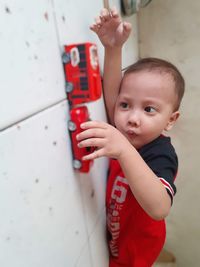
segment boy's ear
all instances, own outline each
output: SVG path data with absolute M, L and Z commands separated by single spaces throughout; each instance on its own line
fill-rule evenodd
M 179 117 L 180 115 L 179 111 L 174 111 L 176 112 L 173 112 L 169 119 L 169 120 L 164 130 L 167 131 L 171 130 L 173 126 Z

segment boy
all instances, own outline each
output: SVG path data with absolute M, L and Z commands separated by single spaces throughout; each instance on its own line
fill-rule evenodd
M 126 69 L 122 78 L 121 71 L 121 56 L 122 46 L 129 36 L 131 29 L 131 24 L 122 21 L 115 8 L 110 11 L 104 9 L 91 28 L 97 34 L 105 48 L 104 77 L 103 76 L 105 101 L 110 124 L 94 121 L 86 122 L 81 126 L 84 131 L 77 136 L 79 147 L 95 146 L 97 150 L 82 159 L 93 159 L 104 156 L 111 158 L 107 188 L 106 202 L 108 238 L 110 256 L 109 267 L 121 266 L 132 267 L 150 267 L 154 263 L 162 248 L 165 240 L 165 227 L 164 218 L 168 215 L 176 189 L 174 185 L 174 180 L 177 172 L 178 162 L 176 154 L 169 137 L 163 136 L 163 131 L 167 131 L 172 128 L 179 116 L 179 106 L 184 93 L 184 81 L 180 73 L 175 66 L 163 60 L 150 58 L 140 60 Z

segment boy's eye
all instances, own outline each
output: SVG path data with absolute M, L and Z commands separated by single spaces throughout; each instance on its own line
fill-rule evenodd
M 128 104 L 125 102 L 121 102 L 120 105 L 120 107 L 124 109 L 128 108 Z
M 150 106 L 147 106 L 147 108 L 146 106 L 144 110 L 149 113 L 152 113 L 156 111 L 156 109 Z

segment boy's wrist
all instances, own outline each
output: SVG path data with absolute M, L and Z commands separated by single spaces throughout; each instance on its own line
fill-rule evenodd
M 119 162 L 126 161 L 128 161 L 126 160 L 130 158 L 129 157 L 133 152 L 134 148 L 128 141 L 127 139 L 127 145 L 124 145 L 123 148 L 120 153 L 118 159 Z
M 122 46 L 123 45 L 118 45 L 120 46 L 104 46 L 105 52 L 108 53 L 113 53 L 120 52 L 121 54 Z

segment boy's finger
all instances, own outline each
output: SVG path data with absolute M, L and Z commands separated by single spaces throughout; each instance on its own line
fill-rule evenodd
M 102 21 L 106 21 L 110 18 L 110 14 L 108 10 L 105 8 L 103 9 L 102 9 L 100 13 L 100 18 L 101 16 Z
M 101 129 L 94 128 L 96 129 L 91 128 L 93 129 L 87 129 L 84 131 L 76 135 L 76 139 L 79 141 L 89 138 L 94 137 L 103 138 L 105 137 L 105 133 L 103 129 L 99 128 Z
M 119 15 L 118 11 L 116 7 L 112 7 L 114 8 L 111 8 L 110 13 L 112 16 L 112 17 L 116 17 L 114 18 L 119 17 Z
M 83 161 L 88 160 L 92 160 L 105 156 L 103 151 L 105 150 L 102 149 L 98 149 L 100 150 L 97 150 L 90 154 L 83 157 L 82 159 Z
M 96 24 L 92 24 L 90 27 L 91 30 L 97 33 L 99 29 L 99 28 Z
M 88 121 L 86 122 L 85 122 L 80 125 L 81 129 L 97 128 L 99 128 L 106 129 L 106 125 L 108 125 L 104 122 L 94 121 Z
M 91 138 L 84 140 L 78 143 L 78 147 L 80 148 L 87 147 L 102 147 L 104 143 L 104 140 L 100 138 Z
M 97 26 L 101 26 L 101 21 L 100 17 L 96 17 L 95 20 L 95 22 Z
M 130 32 L 132 28 L 132 27 L 131 23 L 125 22 L 123 22 L 123 26 L 126 32 Z

